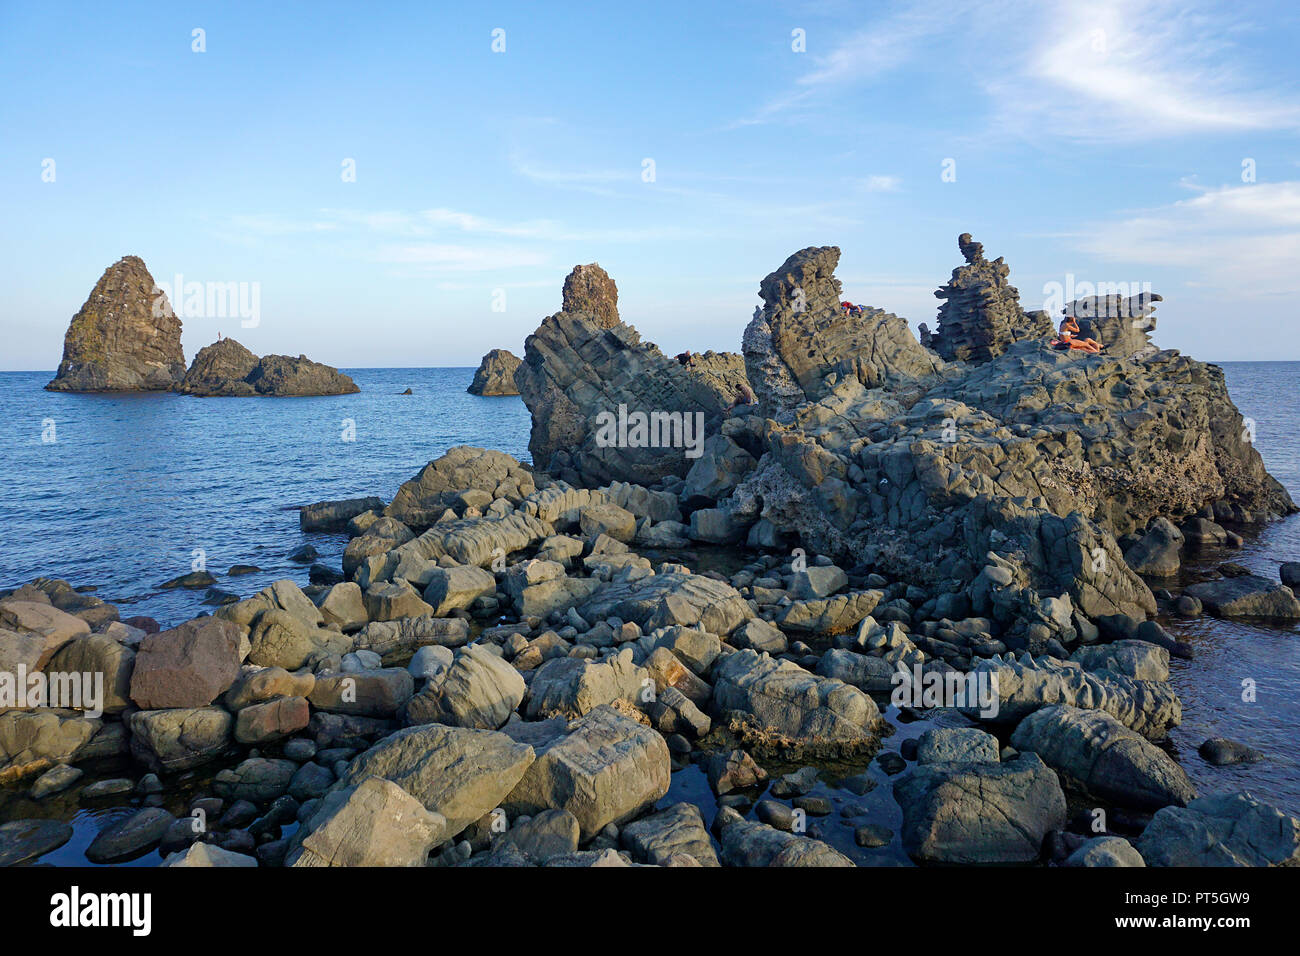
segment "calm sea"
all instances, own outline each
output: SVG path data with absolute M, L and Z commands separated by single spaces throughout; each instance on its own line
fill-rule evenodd
M 160 583 L 188 571 L 200 557 L 222 586 L 245 596 L 281 576 L 307 583 L 307 567 L 288 561 L 289 553 L 309 542 L 336 568 L 346 536 L 301 534 L 295 508 L 317 500 L 375 494 L 389 500 L 401 483 L 453 445 L 470 444 L 497 449 L 527 460 L 529 415 L 519 398 L 479 398 L 465 393 L 473 369 L 347 369 L 363 390 L 354 396 L 286 399 L 200 399 L 176 395 L 85 396 L 43 391 L 52 372 L 0 373 L 0 501 L 6 534 L 0 549 L 0 586 L 13 586 L 43 574 L 98 588 L 99 597 L 120 605 L 123 615 L 148 614 L 169 627 L 200 611 L 202 592 L 159 590 Z M 1174 679 L 1185 706 L 1184 723 L 1171 738 L 1183 765 L 1203 792 L 1245 788 L 1300 815 L 1300 643 L 1300 630 L 1267 628 L 1207 619 L 1189 624 L 1171 620 L 1167 625 L 1197 646 L 1196 660 L 1174 663 Z M 1256 422 L 1257 443 L 1269 469 L 1300 500 L 1300 363 L 1227 363 L 1223 365 L 1235 404 Z M 1300 517 L 1292 517 L 1248 538 L 1244 550 L 1204 557 L 1206 563 L 1232 559 L 1275 579 L 1280 561 L 1300 559 Z M 1230 736 L 1267 753 L 1267 762 L 1237 769 L 1210 768 L 1194 752 L 1210 736 Z M 224 572 L 235 563 L 257 565 L 262 573 L 231 580 Z M 1256 701 L 1242 701 L 1242 681 L 1256 685 Z

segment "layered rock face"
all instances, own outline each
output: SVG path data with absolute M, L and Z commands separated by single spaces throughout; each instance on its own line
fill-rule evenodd
M 841 307 L 841 283 L 833 276 L 840 257 L 839 247 L 812 247 L 796 253 L 761 282 L 760 295 L 765 303 L 745 329 L 742 348 L 748 377 L 765 416 L 787 424 L 799 404 L 825 399 L 838 384 L 852 380 L 868 388 L 891 384 L 897 387 L 937 373 L 944 364 L 917 343 L 903 319 L 879 309 L 866 309 L 862 315 L 852 316 Z
M 696 435 L 702 442 L 704 431 L 716 431 L 734 397 L 738 369 L 733 360 L 708 359 L 697 373 L 665 355 L 652 343 L 642 342 L 636 330 L 618 320 L 616 285 L 597 264 L 577 267 L 565 282 L 563 310 L 547 318 L 526 341 L 524 360 L 514 380 L 531 414 L 533 423 L 529 446 L 536 466 L 575 483 L 597 485 L 616 480 L 652 483 L 670 475 L 684 476 L 694 461 L 687 453 Z M 637 431 L 638 416 L 645 416 L 646 430 Z
M 356 393 L 359 389 L 350 377 L 329 366 L 314 362 L 301 355 L 296 358 L 280 355 L 270 355 L 260 358 L 233 339 L 222 339 L 200 350 L 176 390 L 199 397 L 300 396 L 317 396 Z
M 484 356 L 467 391 L 471 394 L 482 396 L 512 396 L 520 394 L 514 382 L 514 375 L 522 360 L 505 349 L 493 349 Z
M 967 264 L 954 269 L 950 282 L 935 292 L 936 297 L 945 300 L 939 311 L 939 327 L 929 343 L 944 359 L 951 361 L 985 362 L 1003 353 L 1012 342 L 1049 336 L 1053 331 L 1052 319 L 1043 311 L 1028 313 L 1020 307 L 1018 291 L 1008 283 L 1009 268 L 1001 257 L 991 262 L 984 257 L 982 244 L 973 241 L 970 234 L 962 234 L 958 240 L 959 249 Z
M 1126 565 L 1114 538 L 1141 529 L 1157 516 L 1177 520 L 1213 505 L 1259 518 L 1295 509 L 1285 490 L 1268 475 L 1216 368 L 1167 351 L 1148 351 L 1136 339 L 1099 356 L 1050 350 L 1043 338 L 1015 341 L 1020 332 L 991 338 L 977 350 L 983 362 L 945 364 L 920 347 L 899 319 L 870 313 L 856 321 L 836 311 L 839 286 L 831 274 L 836 250 L 814 248 L 797 253 L 763 283 L 766 306 L 745 331 L 745 356 L 766 422 L 747 426 L 759 464 L 718 505 L 736 521 L 794 535 L 823 554 L 842 555 L 968 592 L 978 611 L 1008 622 L 1033 620 L 1040 596 L 1065 594 L 1086 615 L 1122 613 L 1143 617 L 1156 607 L 1149 588 Z M 990 275 L 981 314 L 997 312 L 1009 321 L 1015 292 L 1005 285 L 1005 265 L 989 262 L 962 236 L 969 263 L 954 276 Z M 871 337 L 854 323 L 890 330 L 896 320 L 900 328 Z
M 80 392 L 117 391 L 161 391 L 170 389 L 184 376 L 185 364 L 180 340 L 182 325 L 139 256 L 125 256 L 105 271 L 80 310 L 73 318 L 66 333 L 62 360 L 54 379 L 46 386 L 49 390 Z

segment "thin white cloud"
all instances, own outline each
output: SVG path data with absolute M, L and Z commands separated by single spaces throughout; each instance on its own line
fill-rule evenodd
M 1189 275 L 1190 284 L 1222 288 L 1239 297 L 1289 295 L 1300 292 L 1300 272 L 1295 265 L 1300 259 L 1300 181 L 1222 186 L 1204 190 L 1194 197 L 1142 212 L 1118 221 L 1096 223 L 1080 237 L 1077 247 L 1101 259 L 1132 265 L 1171 266 Z

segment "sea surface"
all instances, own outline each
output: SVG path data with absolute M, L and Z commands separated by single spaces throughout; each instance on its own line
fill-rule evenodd
M 307 567 L 287 557 L 304 544 L 315 546 L 324 562 L 338 568 L 346 535 L 301 533 L 296 508 L 318 500 L 373 495 L 389 500 L 400 485 L 455 444 L 495 448 L 528 461 L 529 413 L 518 398 L 481 398 L 467 394 L 472 368 L 428 369 L 346 369 L 363 390 L 356 395 L 316 398 L 197 398 L 172 394 L 78 395 L 43 391 L 53 372 L 0 373 L 0 506 L 5 534 L 0 549 L 0 587 L 12 587 L 40 576 L 61 577 L 119 606 L 124 617 L 143 613 L 170 627 L 204 610 L 202 591 L 160 589 L 160 584 L 203 564 L 220 586 L 245 597 L 282 576 L 307 584 Z M 1202 793 L 1246 789 L 1296 815 L 1300 810 L 1300 629 L 1205 619 L 1161 619 L 1170 630 L 1196 646 L 1195 660 L 1173 662 L 1173 681 L 1184 704 L 1184 719 L 1169 743 Z M 1300 363 L 1223 363 L 1231 394 L 1242 413 L 1255 421 L 1257 445 L 1270 472 L 1300 499 Z M 1231 559 L 1275 580 L 1281 561 L 1300 560 L 1300 515 L 1246 534 L 1243 549 L 1200 555 L 1193 563 L 1210 566 Z M 1229 736 L 1266 753 L 1265 762 L 1237 768 L 1211 768 L 1195 752 L 1211 736 Z M 77 837 L 45 862 L 77 863 L 93 832 L 127 811 L 123 807 L 77 809 Z M 708 787 L 694 768 L 675 774 L 670 799 L 704 797 Z M 886 788 L 878 788 L 874 820 L 889 823 L 897 813 Z M 255 564 L 261 572 L 233 579 L 225 573 L 232 564 Z M 856 858 L 849 831 L 825 838 Z M 903 724 L 888 749 L 925 728 Z M 42 815 L 24 801 L 4 814 Z M 877 862 L 907 865 L 905 856 L 892 850 Z M 1254 682 L 1255 701 L 1243 701 L 1243 681 Z

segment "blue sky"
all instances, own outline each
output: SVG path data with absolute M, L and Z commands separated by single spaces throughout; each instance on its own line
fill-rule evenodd
M 936 288 L 960 262 L 955 236 L 966 230 L 1007 261 L 1026 308 L 1040 307 L 1054 282 L 1128 282 L 1163 294 L 1156 342 L 1209 360 L 1300 359 L 1300 340 L 1282 331 L 1300 284 L 1300 73 L 1294 64 L 1300 12 L 1292 3 L 825 2 L 816 3 L 484 4 L 126 4 L 109 16 L 97 5 L 0 3 L 0 274 L 0 369 L 54 369 L 67 323 L 105 267 L 126 253 L 141 255 L 159 282 L 246 283 L 261 295 L 258 326 L 242 329 L 238 318 L 183 314 L 186 358 L 224 332 L 258 352 L 302 353 L 340 367 L 471 365 L 494 346 L 522 353 L 524 337 L 559 306 L 561 282 L 573 264 L 598 260 L 618 282 L 622 316 L 667 351 L 737 348 L 763 276 L 804 245 L 838 244 L 846 296 L 934 326 Z M 505 52 L 492 50 L 495 29 L 504 30 Z M 193 52 L 193 30 L 202 29 L 205 52 Z M 343 181 L 344 161 L 355 161 L 355 182 Z

